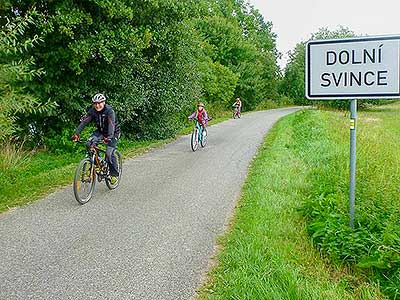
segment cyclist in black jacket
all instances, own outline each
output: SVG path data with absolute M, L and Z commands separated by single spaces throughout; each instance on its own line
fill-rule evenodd
M 96 131 L 94 131 L 88 141 L 88 146 L 97 145 L 102 140 L 107 145 L 106 152 L 106 158 L 110 168 L 110 177 L 118 177 L 119 175 L 117 163 L 114 153 L 119 138 L 121 133 L 120 127 L 114 111 L 112 107 L 105 103 L 106 98 L 103 94 L 99 93 L 93 96 L 92 101 L 93 107 L 89 109 L 87 115 L 81 119 L 81 121 L 72 140 L 77 141 L 79 140 L 79 136 L 82 131 L 89 122 L 95 122 L 97 127 Z

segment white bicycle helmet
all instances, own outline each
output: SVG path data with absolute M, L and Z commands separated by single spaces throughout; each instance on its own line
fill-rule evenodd
M 94 95 L 92 99 L 93 104 L 94 103 L 98 103 L 106 101 L 106 97 L 101 93 L 98 93 Z

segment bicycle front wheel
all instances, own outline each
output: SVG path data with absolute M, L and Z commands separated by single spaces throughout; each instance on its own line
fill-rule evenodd
M 197 128 L 193 130 L 191 137 L 191 147 L 192 151 L 196 151 L 198 148 L 198 130 Z
M 118 187 L 120 183 L 122 175 L 122 157 L 119 151 L 117 150 L 114 151 L 114 156 L 115 156 L 118 168 L 118 171 L 119 175 L 116 181 L 114 182 L 111 181 L 111 178 L 106 178 L 105 182 L 106 182 L 107 187 L 111 190 L 112 190 Z
M 207 134 L 208 136 L 207 130 L 208 129 L 204 128 L 202 133 L 201 146 L 202 147 L 204 148 L 207 144 Z
M 85 158 L 79 163 L 75 173 L 74 181 L 73 186 L 74 194 L 76 199 L 80 204 L 84 204 L 88 202 L 91 198 L 93 194 L 95 186 L 96 179 L 96 175 L 93 164 L 89 158 Z

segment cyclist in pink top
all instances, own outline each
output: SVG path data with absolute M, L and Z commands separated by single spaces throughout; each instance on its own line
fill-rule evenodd
M 203 126 L 208 126 L 208 116 L 206 111 L 204 108 L 204 104 L 201 102 L 199 102 L 197 106 L 198 108 L 193 114 L 188 117 L 189 120 L 191 120 L 195 118 L 197 118 L 198 122 Z

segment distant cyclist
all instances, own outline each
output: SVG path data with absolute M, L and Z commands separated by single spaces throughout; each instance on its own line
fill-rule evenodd
M 119 172 L 117 162 L 114 153 L 119 138 L 121 133 L 120 127 L 114 111 L 112 107 L 106 103 L 106 98 L 103 94 L 99 93 L 93 96 L 92 101 L 93 107 L 89 109 L 86 116 L 81 119 L 81 122 L 76 131 L 72 139 L 75 143 L 79 140 L 79 136 L 82 131 L 89 122 L 95 122 L 97 128 L 88 140 L 88 148 L 98 144 L 102 141 L 107 145 L 106 152 L 106 158 L 110 168 L 111 181 L 115 180 L 119 176 Z
M 238 110 L 239 114 L 241 114 L 242 108 L 242 102 L 240 98 L 238 96 L 235 100 L 234 105 L 233 103 L 232 107 L 236 107 Z
M 204 108 L 204 103 L 200 102 L 198 102 L 197 109 L 193 114 L 188 117 L 189 120 L 195 119 L 196 117 L 200 125 L 204 127 L 207 126 L 208 126 L 208 119 L 209 121 L 208 115 L 205 109 Z

